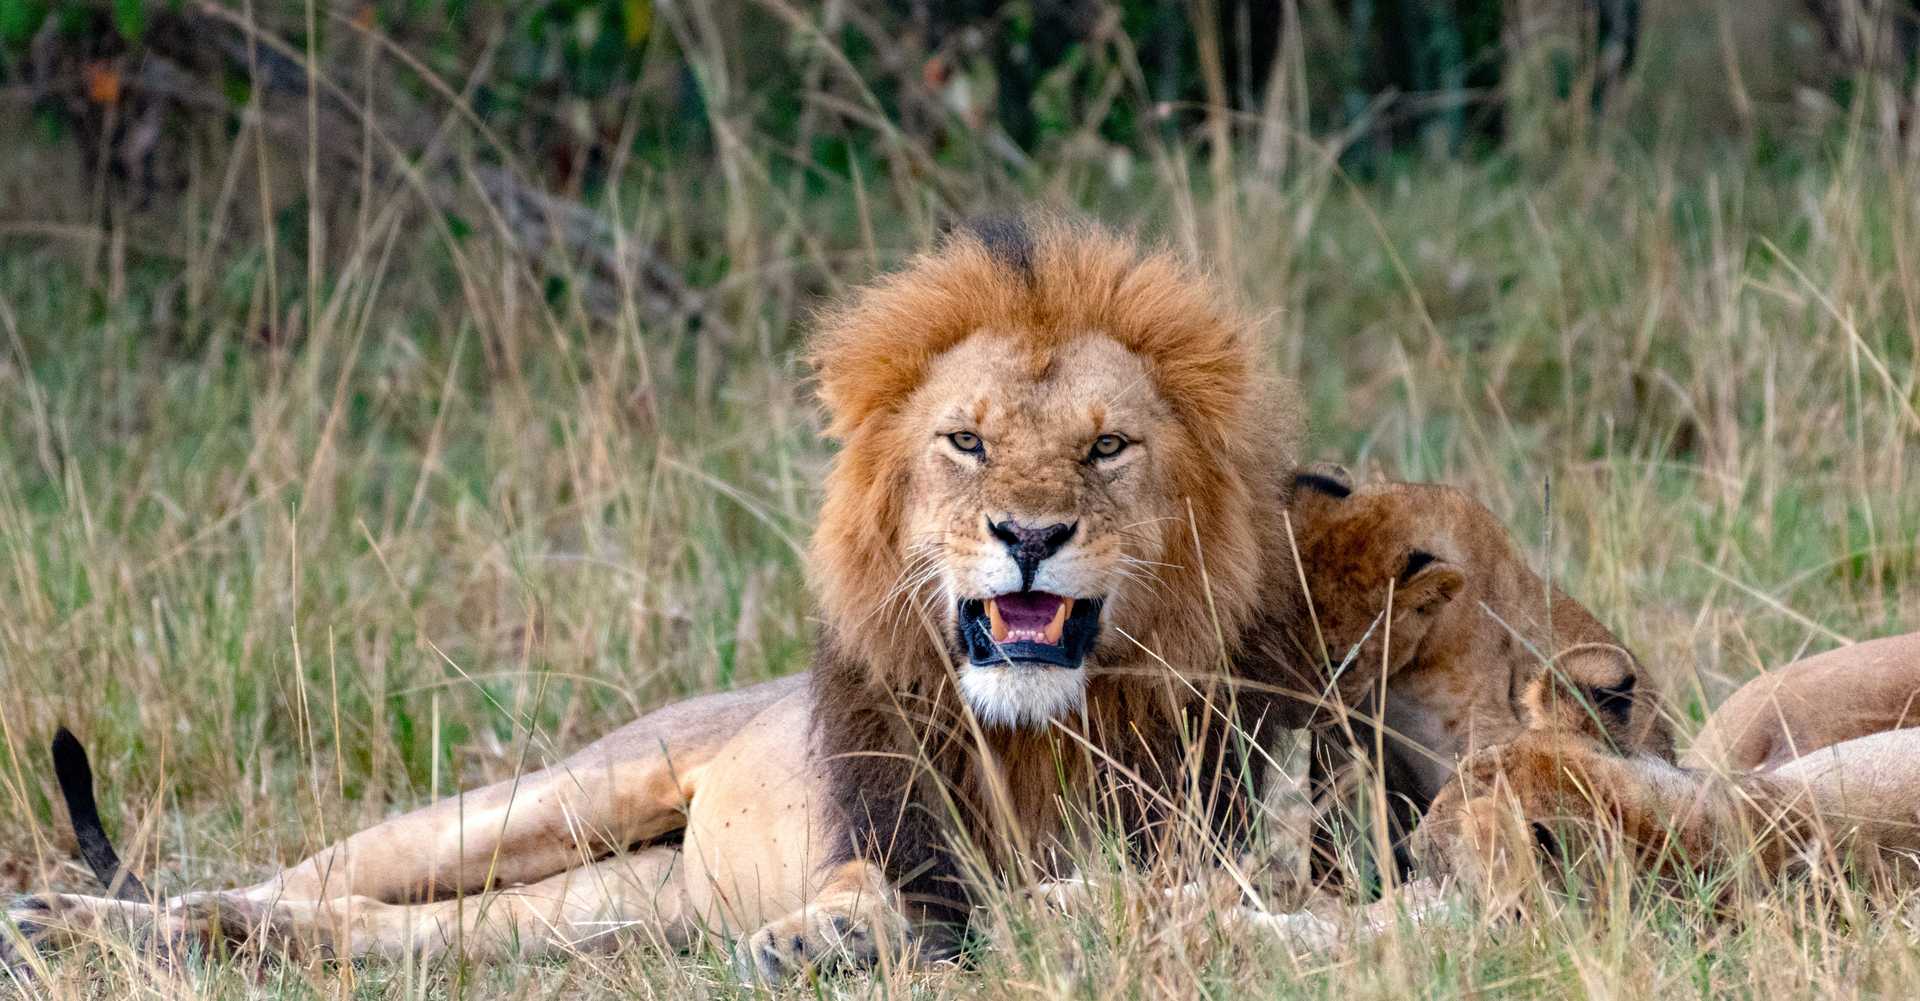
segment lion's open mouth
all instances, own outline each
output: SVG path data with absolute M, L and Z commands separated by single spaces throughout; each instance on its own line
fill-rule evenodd
M 1040 591 L 1021 591 L 986 599 L 961 600 L 958 611 L 958 628 L 961 644 L 974 665 L 1034 664 L 1078 669 L 1097 637 L 1102 601 L 1088 598 L 1075 599 Z

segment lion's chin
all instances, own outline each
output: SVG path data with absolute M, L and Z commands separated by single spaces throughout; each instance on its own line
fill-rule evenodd
M 961 693 L 977 718 L 985 725 L 1018 729 L 1047 727 L 1053 720 L 1079 713 L 1085 701 L 1087 672 L 1082 670 L 1026 663 L 976 664 L 963 664 L 958 674 Z

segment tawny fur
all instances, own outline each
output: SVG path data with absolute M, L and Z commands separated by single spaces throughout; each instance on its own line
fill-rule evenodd
M 1232 915 L 1299 949 L 1327 949 L 1343 941 L 1366 941 L 1404 923 L 1443 919 L 1458 913 L 1461 889 L 1481 913 L 1503 919 L 1525 912 L 1544 889 L 1584 888 L 1604 897 L 1611 880 L 1625 876 L 1629 893 L 1651 888 L 1695 893 L 1706 887 L 1725 906 L 1747 894 L 1772 892 L 1791 876 L 1843 880 L 1888 900 L 1913 887 L 1920 868 L 1920 728 L 1908 727 L 1916 634 L 1842 648 L 1760 676 L 1729 698 L 1701 731 L 1735 736 L 1701 753 L 1720 763 L 1732 749 L 1743 760 L 1772 762 L 1760 771 L 1681 766 L 1631 741 L 1640 666 L 1628 653 L 1611 644 L 1586 644 L 1563 651 L 1553 671 L 1534 674 L 1521 697 L 1525 727 L 1513 737 L 1468 756 L 1434 801 L 1414 838 L 1419 878 L 1375 905 L 1340 909 L 1324 899 L 1310 912 Z M 1769 749 L 1781 733 L 1798 755 L 1776 760 Z M 1736 738 L 1753 725 L 1765 738 L 1751 743 Z
M 809 567 L 825 625 L 814 677 L 818 749 L 832 765 L 835 800 L 851 829 L 847 856 L 876 858 L 930 914 L 961 915 L 967 900 L 949 845 L 958 835 L 997 862 L 1039 854 L 1061 834 L 1061 785 L 1109 808 L 1136 843 L 1150 844 L 1197 774 L 1206 778 L 1199 799 L 1218 835 L 1230 839 L 1246 819 L 1245 743 L 1305 720 L 1320 682 L 1300 640 L 1303 607 L 1283 520 L 1302 424 L 1296 399 L 1274 373 L 1253 327 L 1204 276 L 1177 258 L 1091 227 L 1042 218 L 1016 228 L 1011 250 L 968 228 L 825 314 L 810 354 L 840 450 L 830 471 Z M 953 621 L 934 579 L 903 592 L 918 547 L 935 546 L 949 570 L 1001 548 L 984 535 L 983 512 L 1047 512 L 1080 525 L 1075 541 L 1105 559 L 1136 561 L 1108 598 L 1106 629 L 1087 667 L 1084 711 L 1042 732 L 978 724 L 957 695 Z M 1077 462 L 1094 432 L 1129 413 L 1150 426 L 1136 481 L 1095 482 Z M 939 416 L 950 412 L 994 444 L 984 470 L 953 472 L 938 454 Z M 1103 381 L 1110 391 L 1082 400 L 1080 387 Z
M 1322 808 L 1313 859 L 1316 878 L 1341 877 L 1341 851 L 1331 833 L 1355 795 L 1370 800 L 1370 792 L 1340 792 L 1361 762 L 1371 761 L 1384 783 L 1392 842 L 1399 847 L 1463 758 L 1511 740 L 1527 727 L 1521 695 L 1532 680 L 1572 650 L 1596 644 L 1632 661 L 1612 633 L 1577 601 L 1543 581 L 1529 567 L 1501 521 L 1467 492 L 1441 484 L 1381 482 L 1358 485 L 1339 467 L 1319 466 L 1303 472 L 1291 511 L 1302 566 L 1311 585 L 1314 627 L 1337 676 L 1334 701 L 1352 712 L 1317 728 L 1310 759 L 1310 788 Z M 1642 683 L 1629 695 L 1630 723 L 1617 734 L 1624 747 L 1665 759 L 1673 756 L 1670 724 L 1661 711 L 1658 688 L 1637 671 Z M 1404 872 L 1412 860 L 1400 849 L 1397 862 Z
M 1529 685 L 1529 728 L 1510 742 L 1468 758 L 1434 804 L 1416 839 L 1429 874 L 1455 876 L 1486 902 L 1506 910 L 1578 864 L 1586 879 L 1607 878 L 1610 863 L 1625 854 L 1630 872 L 1657 877 L 1656 884 L 1706 877 L 1725 894 L 1768 889 L 1791 871 L 1841 873 L 1911 884 L 1913 851 L 1920 848 L 1920 729 L 1893 729 L 1853 735 L 1759 771 L 1724 771 L 1687 767 L 1621 747 L 1606 707 L 1610 693 L 1632 688 L 1636 665 L 1627 657 L 1591 656 L 1570 659 L 1560 673 L 1538 677 Z M 1858 707 L 1871 695 L 1881 700 L 1870 718 L 1897 721 L 1910 694 L 1875 685 L 1867 658 L 1853 658 L 1851 668 L 1825 674 L 1840 700 Z M 1827 709 L 1801 704 L 1806 724 L 1828 716 Z M 1726 705 L 1743 717 L 1745 699 L 1738 693 Z M 1775 687 L 1763 677 L 1754 698 Z
M 1774 767 L 1824 747 L 1869 734 L 1920 725 L 1920 632 L 1846 645 L 1765 673 L 1744 685 L 1721 704 L 1689 746 L 1684 763 L 1692 767 L 1739 771 Z
M 1220 633 L 1235 647 L 1260 610 L 1297 592 L 1277 510 L 1286 497 L 1305 425 L 1296 396 L 1275 374 L 1252 324 L 1208 278 L 1168 251 L 1151 251 L 1096 227 L 1043 218 L 1031 221 L 1030 272 L 1012 266 L 966 229 L 823 314 L 809 352 L 831 435 L 842 444 L 828 477 L 808 564 L 814 593 L 836 638 L 883 688 L 923 683 L 945 652 L 922 632 L 877 628 L 871 612 L 885 605 L 907 557 L 900 528 L 913 483 L 910 463 L 925 446 L 895 419 L 924 382 L 936 359 L 978 333 L 1000 333 L 1030 379 L 1045 377 L 1061 349 L 1086 333 L 1105 335 L 1143 362 L 1158 396 L 1176 411 L 1182 439 L 1158 445 L 1173 468 L 1173 496 L 1192 507 L 1192 529 L 1170 534 L 1161 608 L 1144 624 L 1175 649 L 1218 649 Z

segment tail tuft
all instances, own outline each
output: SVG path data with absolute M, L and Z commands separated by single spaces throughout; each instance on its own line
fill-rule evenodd
M 64 798 L 82 858 L 111 896 L 126 900 L 149 900 L 149 894 L 139 878 L 124 868 L 104 828 L 95 800 L 92 770 L 84 746 L 65 726 L 57 729 L 51 746 L 55 775 Z

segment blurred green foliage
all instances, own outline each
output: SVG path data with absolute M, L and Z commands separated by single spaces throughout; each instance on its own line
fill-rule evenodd
M 807 120 L 808 95 L 834 81 L 809 75 L 803 54 L 820 41 L 836 47 L 888 119 L 956 155 L 1032 156 L 1087 130 L 1126 149 L 1201 126 L 1209 108 L 1224 110 L 1237 125 L 1271 113 L 1304 111 L 1315 131 L 1352 132 L 1351 157 L 1362 167 L 1417 140 L 1426 152 L 1502 137 L 1502 38 L 1512 14 L 1500 0 L 1355 0 L 1297 5 L 1256 0 L 1112 0 L 965 0 L 936 4 L 886 0 L 801 4 L 731 0 L 658 8 L 654 0 L 568 0 L 499 4 L 470 0 L 410 0 L 316 5 L 312 40 L 307 6 L 282 0 L 244 7 L 133 0 L 0 0 L 0 79 L 29 86 L 54 135 L 78 131 L 91 148 L 118 141 L 110 127 L 80 120 L 117 101 L 167 100 L 170 114 L 231 115 L 253 97 L 255 83 L 295 87 L 305 75 L 298 58 L 310 49 L 339 60 L 360 44 L 396 47 L 471 95 L 472 106 L 492 130 L 560 176 L 592 183 L 610 158 L 668 158 L 712 143 L 708 103 L 720 95 L 756 129 L 814 145 L 821 140 Z M 1597 98 L 1633 58 L 1638 0 L 1568 0 L 1563 26 L 1576 41 L 1561 62 L 1561 98 Z M 846 150 L 806 150 L 825 162 L 846 158 Z M 1124 79 L 1126 99 L 1112 99 L 1106 85 Z M 261 31 L 256 47 L 245 36 L 248 17 Z M 230 105 L 198 98 L 202 88 Z M 800 18 L 824 34 L 811 39 Z

